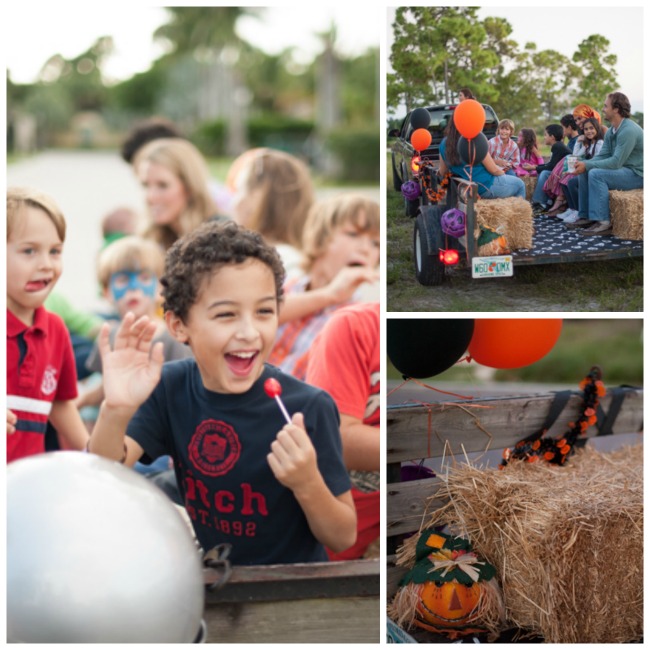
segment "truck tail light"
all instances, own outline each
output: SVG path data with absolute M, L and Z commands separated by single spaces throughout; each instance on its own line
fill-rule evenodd
M 451 249 L 445 250 L 441 249 L 439 253 L 439 258 L 441 262 L 445 265 L 449 266 L 457 264 L 459 261 L 459 252 L 455 249 Z

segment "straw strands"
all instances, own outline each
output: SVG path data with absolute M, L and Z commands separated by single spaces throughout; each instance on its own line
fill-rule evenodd
M 609 191 L 609 202 L 612 227 L 614 236 L 622 239 L 637 240 L 643 240 L 643 189 L 623 191 Z
M 476 203 L 475 208 L 477 228 L 483 226 L 504 235 L 511 249 L 532 248 L 534 230 L 531 204 L 521 197 L 506 198 L 481 200 Z M 478 230 L 474 235 L 478 238 Z

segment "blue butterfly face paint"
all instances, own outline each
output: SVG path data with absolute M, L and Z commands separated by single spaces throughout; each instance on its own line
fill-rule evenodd
M 146 296 L 150 298 L 154 298 L 156 293 L 157 283 L 157 276 L 148 271 L 124 271 L 115 273 L 111 276 L 109 286 L 115 300 L 119 301 L 126 295 L 127 291 L 135 291 L 140 290 Z

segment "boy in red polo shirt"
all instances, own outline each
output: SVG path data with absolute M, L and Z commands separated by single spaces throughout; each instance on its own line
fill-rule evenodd
M 65 219 L 52 199 L 36 191 L 25 188 L 10 188 L 7 195 L 7 462 L 43 452 L 45 431 L 48 419 L 57 430 L 64 448 L 84 449 L 89 436 L 74 403 L 77 393 L 75 364 L 69 335 L 61 318 L 47 311 L 42 305 L 62 273 L 62 251 L 66 228 Z

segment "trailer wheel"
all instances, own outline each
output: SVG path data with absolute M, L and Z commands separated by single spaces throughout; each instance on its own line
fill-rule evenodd
M 420 211 L 414 224 L 414 236 L 413 240 L 415 275 L 419 283 L 425 286 L 436 286 L 443 283 L 445 276 L 445 268 L 438 256 L 438 252 L 443 245 L 442 234 L 439 223 L 439 216 L 440 208 L 436 206 Z

